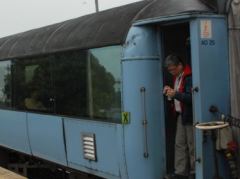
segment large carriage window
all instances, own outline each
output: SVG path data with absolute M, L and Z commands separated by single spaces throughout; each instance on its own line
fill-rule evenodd
M 51 56 L 47 57 L 38 58 L 23 60 L 24 59 L 15 60 L 13 64 L 14 74 L 14 106 L 19 109 L 47 112 L 53 111 L 53 94 L 51 80 L 50 66 Z
M 0 64 L 0 107 L 11 107 L 11 62 L 9 61 L 1 61 Z
M 121 53 L 121 46 L 113 46 L 111 47 L 107 47 L 103 48 L 93 49 L 89 51 L 88 71 L 88 75 L 89 107 L 90 116 L 94 118 L 104 119 L 109 120 L 115 120 L 119 121 L 121 112 L 121 67 L 120 63 Z
M 121 46 L 113 46 L 111 47 L 107 47 L 95 49 L 78 51 L 70 51 L 52 54 L 42 57 L 34 57 L 26 59 L 17 59 L 12 62 L 13 76 L 13 106 L 17 109 L 23 110 L 44 112 L 76 117 L 82 117 L 87 119 L 115 121 L 119 123 L 121 114 L 121 83 L 120 62 Z M 10 77 L 9 73 L 10 68 L 8 68 L 6 63 L 5 70 L 1 70 L 5 75 L 5 77 L 0 78 L 2 92 L 0 101 L 3 101 L 9 104 L 10 94 L 3 94 L 7 88 L 10 88 L 10 83 L 5 83 L 6 79 Z

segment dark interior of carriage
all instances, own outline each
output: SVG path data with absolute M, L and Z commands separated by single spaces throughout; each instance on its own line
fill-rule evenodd
M 162 32 L 163 56 L 164 57 L 168 56 L 168 55 L 173 53 L 180 56 L 186 63 L 186 64 L 191 65 L 190 43 L 190 39 L 189 24 L 187 23 L 180 23 L 182 24 L 178 24 L 162 26 L 160 28 Z M 174 147 L 175 143 L 176 125 L 176 120 L 174 115 L 172 112 L 173 108 L 172 107 L 172 103 L 168 101 L 166 97 L 165 98 L 164 102 L 165 110 L 165 122 L 166 136 L 166 140 L 167 168 L 167 172 L 169 173 L 173 173 L 174 171 Z M 170 74 L 164 68 L 163 79 L 164 85 L 169 85 L 173 86 L 173 80 Z

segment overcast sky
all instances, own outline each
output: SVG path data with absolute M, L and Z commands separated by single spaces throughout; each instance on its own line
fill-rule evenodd
M 51 24 L 78 17 L 86 14 L 95 13 L 95 0 L 0 0 L 0 37 L 2 37 L 13 34 L 44 26 Z M 122 5 L 134 2 L 140 1 L 142 0 L 99 0 L 99 9 L 102 10 Z

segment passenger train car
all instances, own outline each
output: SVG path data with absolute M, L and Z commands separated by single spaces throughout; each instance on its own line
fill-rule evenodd
M 198 0 L 157 0 L 155 1 L 143 1 L 84 16 L 63 22 L 6 37 L 0 38 L 0 145 L 4 148 L 51 162 L 69 170 L 84 172 L 104 178 L 115 179 L 159 179 L 173 171 L 174 135 L 175 122 L 171 115 L 169 105 L 162 93 L 163 85 L 172 81 L 163 67 L 164 58 L 171 53 L 177 53 L 191 65 L 193 73 L 193 92 L 194 124 L 198 123 L 219 120 L 218 116 L 210 112 L 209 108 L 213 105 L 224 114 L 230 114 L 230 75 L 228 41 L 229 33 L 227 16 L 221 12 L 221 1 L 212 1 L 206 2 Z M 196 129 L 196 179 L 211 179 L 215 174 L 214 161 L 211 142 L 204 132 Z M 219 166 L 220 175 L 224 178 L 228 178 L 229 172 L 225 161 L 219 154 Z

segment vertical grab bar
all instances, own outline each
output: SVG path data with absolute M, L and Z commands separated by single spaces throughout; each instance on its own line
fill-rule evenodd
M 140 89 L 141 97 L 142 106 L 143 116 L 143 120 L 142 122 L 144 134 L 144 158 L 148 158 L 149 157 L 148 148 L 148 143 L 147 128 L 148 123 L 146 115 L 146 91 L 145 87 L 141 87 Z

